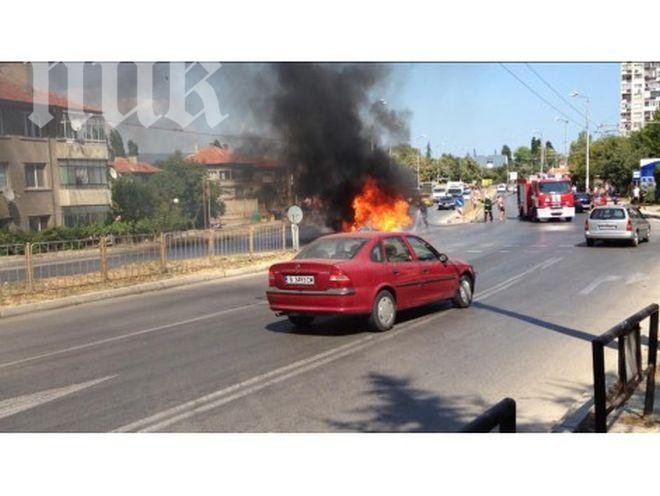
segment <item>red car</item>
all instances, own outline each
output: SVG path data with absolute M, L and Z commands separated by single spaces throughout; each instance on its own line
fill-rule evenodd
M 368 315 L 371 327 L 381 332 L 393 328 L 397 311 L 427 304 L 444 299 L 452 299 L 457 307 L 468 307 L 471 303 L 475 285 L 475 273 L 471 264 L 458 260 L 451 260 L 422 238 L 408 233 L 374 232 L 353 232 L 326 236 L 318 239 L 300 251 L 292 261 L 274 264 L 270 267 L 267 296 L 271 309 L 279 315 L 286 315 L 296 327 L 308 326 L 317 315 Z

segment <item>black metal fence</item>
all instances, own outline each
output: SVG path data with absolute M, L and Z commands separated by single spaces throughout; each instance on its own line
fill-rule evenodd
M 651 415 L 653 411 L 655 387 L 655 375 L 658 341 L 658 304 L 652 304 L 611 328 L 610 330 L 592 340 L 595 418 L 595 431 L 599 433 L 607 433 L 607 416 L 615 409 L 623 405 L 632 395 L 639 384 L 646 378 L 646 390 L 644 406 L 644 416 Z M 612 390 L 608 393 L 606 385 L 604 348 L 614 340 L 618 340 L 618 379 Z M 649 317 L 649 327 L 647 368 L 643 370 L 641 346 L 641 322 Z
M 504 433 L 516 433 L 516 402 L 510 398 L 505 398 L 487 410 L 473 421 L 465 425 L 459 432 L 468 433 L 486 433 L 490 432 L 495 428 L 499 426 L 499 432 Z

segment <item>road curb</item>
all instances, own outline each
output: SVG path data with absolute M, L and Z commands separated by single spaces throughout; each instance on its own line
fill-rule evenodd
M 260 262 L 250 266 L 218 271 L 208 274 L 197 274 L 182 276 L 176 276 L 165 280 L 142 283 L 124 287 L 97 291 L 39 302 L 29 303 L 0 310 L 0 318 L 4 318 L 23 315 L 47 310 L 51 310 L 125 296 L 135 295 L 160 290 L 191 285 L 199 283 L 258 273 L 265 271 L 272 264 L 281 260 L 277 259 L 264 262 Z M 283 260 L 289 259 L 282 256 Z
M 575 401 L 561 420 L 551 429 L 551 433 L 573 433 L 578 431 L 588 418 L 594 403 L 592 392 L 585 392 L 579 399 Z

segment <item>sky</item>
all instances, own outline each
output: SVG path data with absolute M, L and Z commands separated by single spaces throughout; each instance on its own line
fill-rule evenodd
M 564 124 L 555 120 L 563 112 L 571 121 L 567 128 L 569 144 L 584 127 L 585 100 L 569 97 L 574 89 L 590 97 L 591 131 L 601 124 L 616 125 L 618 121 L 619 93 L 619 63 L 504 63 L 504 67 L 497 63 L 396 63 L 391 65 L 390 79 L 373 93 L 372 99 L 384 99 L 392 109 L 409 110 L 412 145 L 423 149 L 430 140 L 434 157 L 446 151 L 459 156 L 468 153 L 486 154 L 499 153 L 505 143 L 513 150 L 520 145 L 529 145 L 533 134 L 551 142 L 557 151 L 564 152 Z M 228 114 L 227 119 L 211 130 L 202 116 L 182 133 L 122 124 L 119 128 L 125 139 L 134 138 L 142 151 L 169 153 L 177 149 L 187 152 L 213 141 L 214 133 L 232 136 L 251 131 L 259 134 L 258 121 L 264 117 L 247 110 L 253 100 L 265 99 L 261 78 L 268 74 L 266 64 L 246 63 L 242 64 L 225 64 L 208 79 L 217 94 L 223 114 Z M 135 102 L 135 67 L 126 63 L 119 70 L 119 101 Z M 169 64 L 157 64 L 154 69 L 154 102 L 161 102 L 160 107 L 167 109 Z M 91 93 L 92 100 L 99 98 L 101 68 L 90 64 L 86 70 L 85 86 Z M 55 89 L 66 89 L 66 68 L 59 66 L 54 71 L 56 80 Z M 551 107 L 508 72 L 506 67 L 557 109 Z M 205 72 L 197 63 L 190 75 L 192 79 L 199 79 Z M 548 87 L 533 71 L 539 74 L 552 88 Z M 564 97 L 569 103 L 562 100 L 554 91 Z
M 466 153 L 489 154 L 500 151 L 503 144 L 508 144 L 513 151 L 517 146 L 530 144 L 532 135 L 543 133 L 544 140 L 550 140 L 557 151 L 564 152 L 564 123 L 554 121 L 557 116 L 563 117 L 558 111 L 547 105 L 497 63 L 454 63 L 448 64 L 420 63 L 416 64 L 396 64 L 395 69 L 401 81 L 386 98 L 390 105 L 412 109 L 411 138 L 415 147 L 424 146 L 429 140 L 435 157 L 444 152 L 462 155 Z M 531 67 L 560 94 L 583 114 L 586 103 L 584 99 L 569 97 L 570 93 L 576 90 L 590 98 L 591 130 L 600 124 L 618 124 L 619 90 L 619 63 L 529 63 Z M 569 144 L 584 128 L 584 117 L 580 115 L 547 86 L 524 63 L 505 63 L 506 67 L 575 122 L 569 122 L 567 133 Z

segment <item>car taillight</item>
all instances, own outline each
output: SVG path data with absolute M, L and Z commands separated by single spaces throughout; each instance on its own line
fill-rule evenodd
M 351 279 L 344 273 L 336 267 L 332 267 L 330 275 L 328 280 L 330 286 L 335 287 L 351 287 L 352 283 Z
M 628 219 L 628 220 L 626 228 L 627 231 L 633 231 L 633 224 L 631 220 L 632 219 Z
M 268 276 L 268 280 L 269 286 L 275 286 L 276 276 L 276 272 L 271 269 L 270 268 Z
M 588 220 L 585 220 L 585 224 L 584 227 L 585 231 L 588 231 L 589 227 Z

